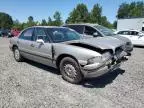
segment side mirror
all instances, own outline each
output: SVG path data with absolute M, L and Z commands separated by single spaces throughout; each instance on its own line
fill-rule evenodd
M 37 39 L 36 42 L 42 45 L 44 44 L 44 41 L 41 39 Z
M 97 37 L 98 35 L 98 33 L 96 32 L 92 34 L 94 35 L 92 36 Z

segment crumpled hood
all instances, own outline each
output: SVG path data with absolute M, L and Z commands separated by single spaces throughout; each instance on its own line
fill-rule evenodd
M 98 48 L 103 49 L 101 50 L 110 49 L 116 50 L 114 49 L 120 46 L 124 45 L 124 42 L 116 38 L 110 37 L 98 37 L 96 38 L 91 38 L 78 40 L 72 41 L 67 42 L 70 43 L 80 43 L 92 46 Z

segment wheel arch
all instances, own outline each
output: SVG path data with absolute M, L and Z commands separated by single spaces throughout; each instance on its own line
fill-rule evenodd
M 70 57 L 73 58 L 78 64 L 78 60 L 73 56 L 69 54 L 62 54 L 58 56 L 56 61 L 56 65 L 59 69 L 59 65 L 62 59 L 66 57 Z
M 14 48 L 18 48 L 18 46 L 17 45 L 13 45 L 12 47 L 12 51 L 14 51 Z

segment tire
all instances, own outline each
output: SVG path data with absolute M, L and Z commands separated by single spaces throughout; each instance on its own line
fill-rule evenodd
M 17 62 L 19 62 L 23 61 L 23 58 L 20 53 L 18 48 L 16 47 L 15 46 L 13 53 L 14 53 L 14 57 Z
M 62 78 L 67 81 L 73 84 L 77 84 L 81 82 L 83 79 L 83 74 L 82 76 L 80 68 L 77 62 L 73 59 L 69 57 L 66 57 L 62 59 L 59 66 L 60 71 L 62 75 Z

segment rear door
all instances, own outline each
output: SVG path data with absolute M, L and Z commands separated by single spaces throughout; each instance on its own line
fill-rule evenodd
M 131 39 L 134 45 L 142 45 L 143 47 L 144 43 L 144 36 L 142 36 L 139 32 L 135 31 L 131 31 L 130 33 L 131 35 Z
M 31 28 L 24 30 L 19 37 L 18 42 L 17 40 L 18 47 L 20 51 L 20 52 L 24 57 L 30 59 L 28 58 L 33 59 L 32 52 L 33 54 L 32 48 L 33 50 L 33 44 L 34 40 L 33 42 L 33 36 L 34 28 Z

